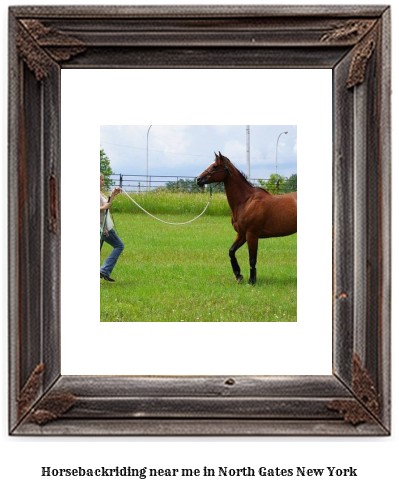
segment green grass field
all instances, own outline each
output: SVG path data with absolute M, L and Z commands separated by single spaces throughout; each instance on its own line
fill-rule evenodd
M 249 269 L 247 245 L 243 246 L 236 254 L 245 280 L 241 284 L 237 284 L 231 268 L 228 251 L 236 236 L 225 208 L 225 196 L 213 198 L 208 211 L 194 223 L 182 226 L 173 226 L 160 223 L 142 212 L 133 204 L 125 204 L 127 197 L 120 197 L 119 206 L 113 206 L 113 215 L 118 233 L 126 247 L 112 275 L 117 281 L 111 284 L 101 280 L 101 321 L 124 322 L 134 321 L 183 322 L 208 322 L 212 321 L 231 322 L 297 321 L 297 248 L 296 235 L 259 241 L 257 270 L 257 285 L 248 286 Z M 157 210 L 153 203 L 143 204 L 141 197 L 135 199 L 152 213 L 167 221 L 174 222 L 184 222 L 192 219 L 202 211 L 207 201 L 206 195 L 198 196 L 194 207 L 192 196 L 180 199 L 190 205 L 185 206 L 177 200 Z M 101 253 L 101 263 L 112 249 L 105 243 Z M 177 215 L 171 213 L 183 209 L 184 213 Z M 213 214 L 218 207 L 223 215 Z

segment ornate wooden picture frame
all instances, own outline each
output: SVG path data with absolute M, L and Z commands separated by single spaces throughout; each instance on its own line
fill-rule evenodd
M 390 10 L 389 6 L 336 6 L 332 7 L 262 6 L 52 7 L 10 7 L 9 17 L 9 431 L 13 435 L 341 435 L 350 436 L 389 435 L 390 431 L 390 100 Z M 302 68 L 331 68 L 334 82 L 333 217 L 333 339 L 332 372 L 330 376 L 276 376 L 148 377 L 61 376 L 60 371 L 60 254 L 61 221 L 60 212 L 60 69 L 111 68 L 166 68 Z

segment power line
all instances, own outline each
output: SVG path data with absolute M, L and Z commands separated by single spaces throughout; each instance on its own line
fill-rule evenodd
M 191 156 L 200 157 L 212 158 L 215 156 L 208 155 L 192 154 L 178 153 L 174 152 L 170 152 L 162 150 L 149 149 L 147 150 L 153 152 L 172 154 L 175 155 Z M 130 148 L 138 150 L 142 150 L 146 151 L 147 149 L 146 148 L 142 148 L 121 144 L 117 144 L 109 142 L 102 142 L 102 143 L 110 145 L 118 146 L 123 147 Z M 230 157 L 231 162 L 235 165 L 239 164 L 240 165 L 244 165 L 245 159 L 241 158 L 237 159 L 239 158 Z M 257 160 L 256 162 L 255 160 L 254 167 L 258 166 L 259 168 L 260 164 L 256 164 Z M 272 164 L 267 163 L 268 166 L 271 166 Z

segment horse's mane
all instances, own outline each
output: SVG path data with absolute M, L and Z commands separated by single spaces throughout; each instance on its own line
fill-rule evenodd
M 232 162 L 226 157 L 224 158 L 235 168 L 247 184 L 253 188 L 261 190 L 268 194 L 270 194 L 266 189 L 256 186 L 252 183 L 249 180 L 246 174 L 242 171 L 236 168 Z

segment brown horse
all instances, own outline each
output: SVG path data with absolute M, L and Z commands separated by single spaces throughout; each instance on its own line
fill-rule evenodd
M 216 159 L 197 179 L 198 186 L 202 187 L 206 184 L 218 182 L 224 182 L 227 199 L 232 212 L 232 224 L 237 234 L 236 238 L 229 251 L 232 268 L 238 282 L 242 281 L 241 271 L 235 255 L 236 251 L 246 242 L 248 243 L 250 270 L 249 284 L 256 284 L 256 269 L 258 242 L 259 238 L 283 237 L 297 232 L 297 192 L 281 195 L 273 195 L 261 188 L 254 187 L 247 179 L 228 159 L 219 152 L 219 156 L 215 153 Z

